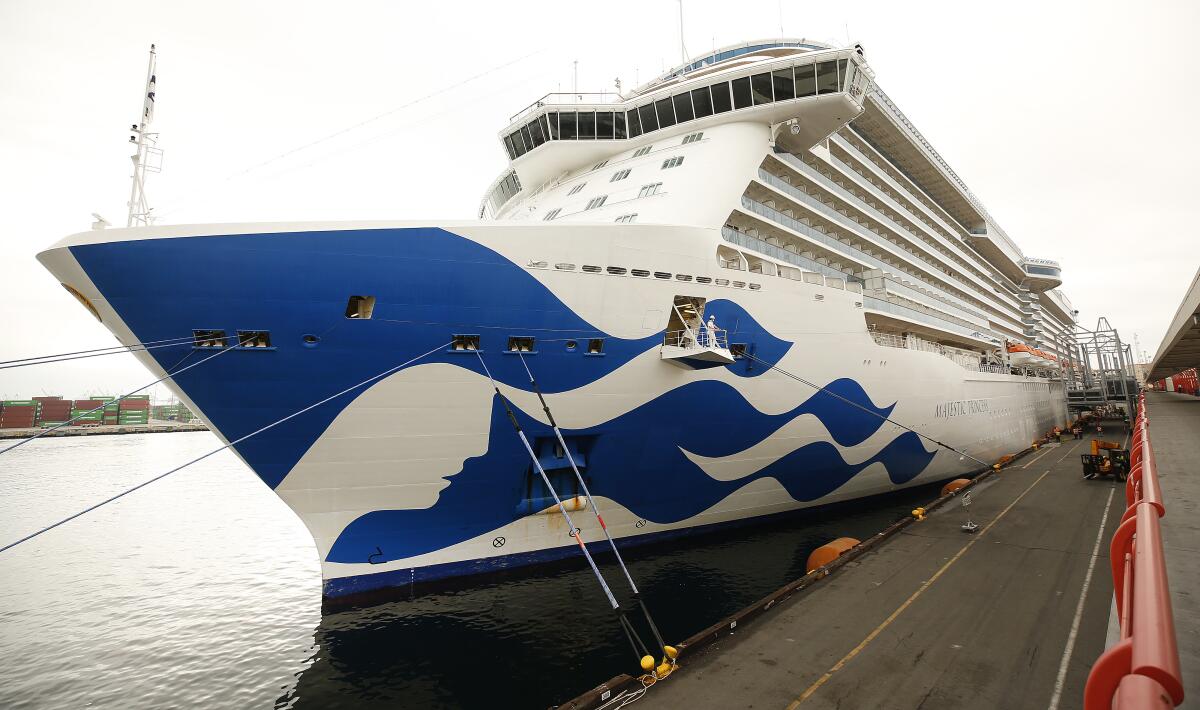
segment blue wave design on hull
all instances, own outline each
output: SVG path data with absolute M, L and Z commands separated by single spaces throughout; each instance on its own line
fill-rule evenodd
M 270 330 L 275 351 L 229 353 L 173 378 L 227 439 L 238 438 L 448 340 L 452 333 L 480 334 L 482 350 L 490 354 L 504 350 L 509 336 L 537 336 L 539 353 L 530 360 L 546 392 L 570 391 L 601 379 L 662 342 L 662 331 L 637 339 L 615 338 L 578 315 L 525 269 L 483 245 L 440 228 L 397 228 L 310 232 L 266 233 L 139 240 L 73 246 L 70 252 L 140 342 L 176 338 L 195 329 L 224 329 L 232 339 L 238 329 Z M 328 403 L 236 446 L 237 451 L 267 485 L 274 489 L 353 398 L 348 396 Z M 770 334 L 741 306 L 729 299 L 713 299 L 706 308 L 730 334 L 731 342 L 746 343 L 749 353 L 776 364 L 793 344 Z M 501 383 L 524 387 L 528 380 L 517 357 L 489 358 L 493 374 Z M 342 316 L 350 294 L 374 294 L 377 303 L 371 320 L 349 320 Z M 199 358 L 188 345 L 148 352 L 166 371 Z M 422 361 L 448 363 L 483 374 L 474 353 L 443 352 Z M 588 357 L 583 346 L 566 352 L 563 339 L 605 338 L 603 357 Z M 758 377 L 768 369 L 745 358 L 725 367 L 740 377 Z M 300 345 L 307 334 L 319 335 L 320 345 L 311 348 Z M 693 284 L 674 284 L 677 294 L 695 293 Z
M 680 448 L 708 457 L 730 456 L 755 445 L 798 416 L 809 413 L 819 418 L 839 445 L 854 447 L 878 431 L 895 405 L 877 408 L 856 381 L 841 378 L 811 397 L 792 410 L 776 415 L 763 414 L 753 407 L 734 388 L 722 382 L 706 381 L 685 385 L 612 420 L 590 428 L 562 431 L 569 441 L 585 442 L 588 482 L 593 494 L 613 499 L 642 518 L 659 523 L 675 523 L 693 517 L 753 481 L 768 477 L 777 478 L 792 498 L 811 502 L 832 493 L 872 463 L 883 463 L 895 484 L 907 483 L 927 467 L 935 452 L 926 451 L 918 436 L 910 432 L 899 435 L 869 460 L 849 465 L 831 443 L 823 441 L 808 443 L 755 473 L 733 481 L 714 480 L 681 452 Z M 430 509 L 373 511 L 350 523 L 326 556 L 330 562 L 362 563 L 379 549 L 384 554 L 375 561 L 390 561 L 435 551 L 491 531 L 513 521 L 515 509 L 527 492 L 531 464 L 498 399 L 493 398 L 488 450 L 484 455 L 468 459 Z M 553 441 L 553 430 L 517 410 L 516 416 L 532 442 Z M 863 412 L 832 395 L 842 396 L 870 410 Z

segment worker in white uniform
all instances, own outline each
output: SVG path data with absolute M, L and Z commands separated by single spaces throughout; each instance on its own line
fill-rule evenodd
M 717 335 L 718 329 L 714 315 L 710 315 L 706 326 L 707 330 L 707 347 L 719 347 Z

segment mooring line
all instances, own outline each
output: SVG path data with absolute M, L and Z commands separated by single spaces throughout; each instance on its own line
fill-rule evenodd
M 643 601 L 635 594 L 659 645 L 665 654 L 662 663 L 669 668 L 660 675 L 654 664 L 653 656 L 628 618 L 583 540 L 582 529 L 575 526 L 562 501 L 537 457 L 511 407 L 508 399 L 504 396 L 483 359 L 481 354 L 477 349 L 476 354 L 483 370 L 504 408 L 510 422 L 514 428 L 542 481 L 551 494 L 586 560 L 614 611 L 641 667 L 648 673 L 653 673 L 655 678 L 664 677 L 674 670 L 677 651 L 664 643 Z M 560 435 L 559 440 L 566 452 L 567 448 Z
M 586 483 L 551 411 L 521 351 L 517 350 L 517 354 L 529 378 L 531 386 L 536 394 L 560 445 L 563 449 L 576 478 L 607 540 L 632 591 L 634 598 L 640 606 L 660 648 L 665 648 L 666 645 L 619 551 L 602 517 L 597 504 Z
M 250 339 L 239 340 L 237 346 L 221 348 L 218 352 L 203 359 L 174 371 L 169 371 L 161 378 L 120 396 L 114 400 L 105 402 L 99 406 L 75 416 L 66 421 L 41 431 L 37 434 L 21 439 L 17 443 L 0 450 L 1 455 L 61 428 L 69 425 L 87 415 L 95 412 L 114 402 L 120 402 L 143 390 L 153 386 L 181 373 L 222 355 L 228 352 L 235 351 Z
M 122 352 L 129 349 L 161 344 L 162 343 L 173 343 L 193 341 L 195 336 L 190 336 L 135 343 L 130 345 L 120 345 L 70 352 L 0 361 L 0 366 L 36 360 L 47 360 L 51 358 L 57 358 L 111 350 Z
M 33 362 L 22 362 L 14 364 L 0 365 L 0 370 L 35 366 L 112 355 L 143 352 L 162 348 L 186 346 L 193 339 L 189 338 L 178 342 L 156 345 L 148 345 L 143 347 L 131 346 L 125 349 L 117 349 L 106 352 L 96 352 L 89 354 L 83 354 L 64 357 L 52 357 L 52 359 L 44 359 Z
M 121 492 L 4 546 L 0 548 L 0 554 L 49 531 L 136 491 L 220 452 L 236 445 L 356 389 L 393 373 L 430 355 L 451 345 L 451 341 L 432 349 L 403 363 L 364 380 L 262 427 L 205 454 Z

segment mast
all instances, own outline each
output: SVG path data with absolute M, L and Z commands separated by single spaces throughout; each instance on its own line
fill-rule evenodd
M 156 173 L 161 171 L 162 150 L 156 147 L 158 134 L 149 132 L 148 128 L 153 119 L 156 90 L 156 49 L 153 43 L 150 48 L 142 114 L 138 123 L 131 125 L 131 134 L 129 141 L 136 144 L 136 153 L 131 157 L 133 164 L 132 184 L 128 207 L 127 227 L 140 226 L 147 226 L 153 222 L 152 209 L 148 205 L 144 188 L 146 172 Z

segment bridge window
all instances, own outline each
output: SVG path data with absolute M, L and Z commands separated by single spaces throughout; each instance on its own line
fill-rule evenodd
M 345 313 L 345 318 L 358 319 L 371 319 L 376 300 L 375 296 L 364 296 L 354 295 L 349 297 Z
M 659 125 L 653 102 L 638 108 L 640 118 L 643 132 L 646 133 L 658 130 Z
M 634 110 L 628 111 L 626 115 L 627 119 L 629 134 L 630 139 L 641 135 L 642 131 L 640 120 L 637 110 L 635 108 Z
M 522 156 L 527 150 L 521 135 L 520 131 L 515 131 L 511 136 L 513 146 L 516 157 Z
M 674 105 L 675 113 L 679 123 L 693 120 L 694 116 L 690 92 L 686 92 L 674 96 L 672 100 Z
M 816 88 L 815 67 L 810 64 L 794 67 L 795 79 L 795 96 L 798 98 L 816 95 Z
M 614 114 L 611 112 L 596 112 L 596 135 L 598 139 L 612 139 L 614 135 Z
M 735 79 L 731 82 L 734 105 L 735 109 L 740 109 L 749 107 L 753 105 L 751 86 L 751 81 L 749 77 L 744 77 Z
M 840 86 L 844 91 L 847 87 L 848 82 L 847 79 L 847 68 L 848 62 L 846 59 L 838 60 L 838 71 L 840 82 Z
M 714 111 L 715 115 L 732 110 L 730 87 L 729 82 L 720 82 L 709 87 Z
M 596 113 L 592 111 L 578 112 L 578 139 L 586 139 L 591 140 L 596 138 Z
M 628 137 L 626 129 L 626 114 L 623 112 L 616 112 L 614 115 L 615 139 L 624 139 Z
M 838 82 L 837 65 L 836 61 L 829 61 L 816 64 L 817 88 L 819 94 L 833 93 L 838 91 Z
M 774 93 L 776 101 L 792 100 L 795 96 L 795 88 L 792 68 L 774 71 L 773 73 Z
M 527 151 L 533 150 L 536 146 L 532 143 L 532 137 L 527 126 L 525 126 L 520 129 L 521 135 L 524 141 Z
M 543 132 L 541 119 L 530 122 L 527 126 L 534 141 L 534 148 L 546 142 L 546 138 Z
M 666 128 L 672 126 L 676 123 L 676 119 L 671 100 L 670 98 L 657 100 L 654 104 L 657 114 L 658 121 L 661 128 Z
M 752 93 L 755 106 L 773 102 L 772 83 L 772 74 L 768 73 L 757 74 L 752 77 Z
M 712 101 L 708 86 L 703 88 L 692 90 L 692 102 L 696 118 L 702 118 L 713 114 Z
M 549 133 L 552 140 L 560 140 L 558 117 L 558 112 L 546 114 L 549 126 Z
M 506 149 L 511 160 L 515 160 L 517 156 L 516 150 L 515 150 L 511 136 L 505 136 L 504 141 Z
M 573 112 L 564 112 L 559 114 L 559 130 L 563 140 L 574 140 L 577 135 L 577 115 Z

